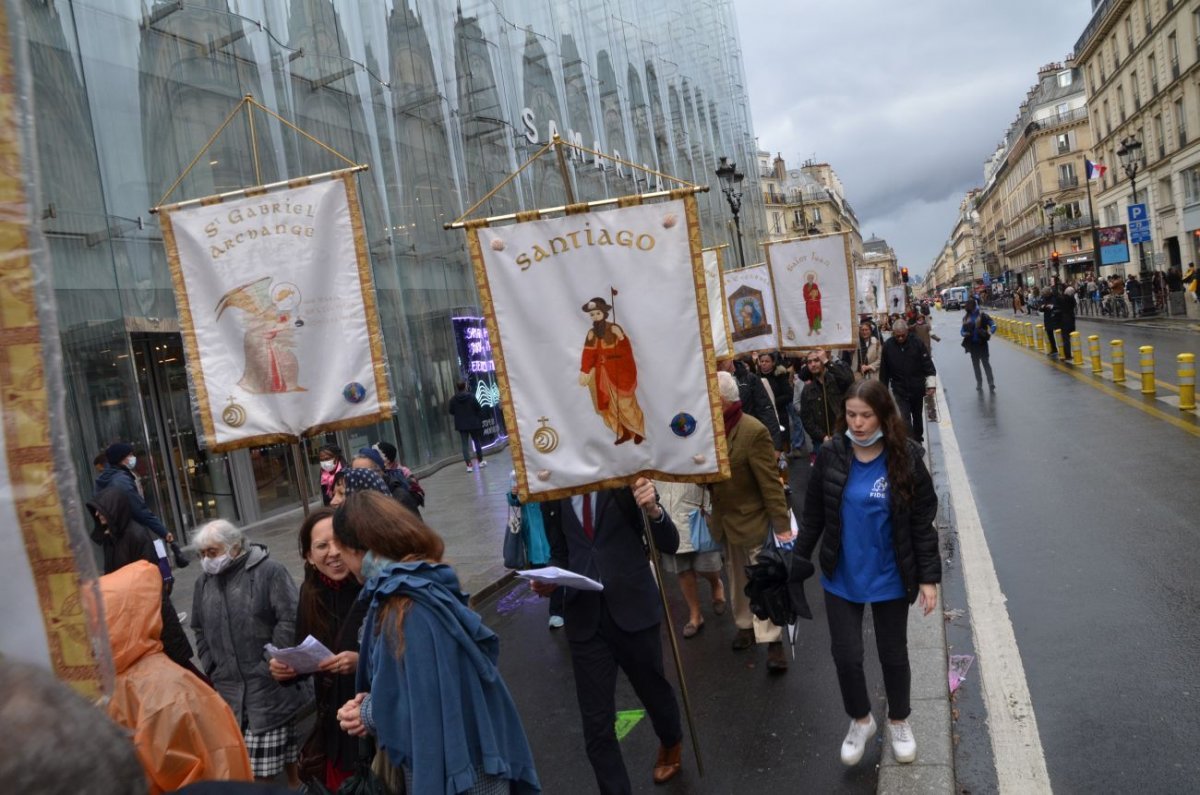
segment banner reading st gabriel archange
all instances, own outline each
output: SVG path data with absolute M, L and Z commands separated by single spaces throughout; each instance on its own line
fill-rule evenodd
M 334 179 L 210 205 L 161 208 L 164 237 L 174 283 L 193 396 L 208 449 L 216 451 L 291 440 L 317 432 L 370 423 L 391 416 L 391 400 L 361 215 L 352 175 L 344 174 Z
M 468 241 L 490 331 L 521 499 L 546 500 L 626 484 L 637 474 L 673 481 L 708 482 L 728 477 L 729 468 L 719 399 L 694 197 L 688 196 L 668 202 L 571 215 L 492 228 L 468 227 Z

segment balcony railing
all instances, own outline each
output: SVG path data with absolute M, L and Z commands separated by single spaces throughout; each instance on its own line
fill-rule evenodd
M 1071 176 L 1060 176 L 1058 182 L 1060 190 L 1063 189 L 1078 187 L 1078 176 L 1073 175 Z

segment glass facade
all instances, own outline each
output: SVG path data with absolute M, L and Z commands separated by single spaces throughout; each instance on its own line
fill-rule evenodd
M 714 185 L 699 201 L 706 245 L 733 243 L 731 218 L 713 171 L 721 154 L 745 166 L 743 229 L 748 253 L 763 239 L 754 142 L 732 0 L 409 0 L 18 0 L 30 62 L 42 226 L 52 253 L 72 429 L 85 495 L 92 457 L 113 440 L 130 439 L 146 450 L 139 465 L 156 508 L 179 530 L 218 515 L 245 523 L 298 503 L 297 464 L 312 483 L 315 445 L 299 463 L 284 446 L 213 455 L 202 450 L 195 431 L 172 288 L 156 216 L 149 214 L 239 100 L 248 94 L 352 160 L 370 165 L 359 184 L 397 413 L 392 423 L 337 435 L 347 447 L 386 438 L 396 443 L 407 466 L 418 467 L 453 456 L 459 444 L 444 406 L 465 370 L 451 318 L 480 314 L 463 233 L 442 228 L 521 165 L 554 134 L 689 181 Z M 260 112 L 254 133 L 242 117 L 231 123 L 170 196 L 177 200 L 338 168 L 343 161 Z M 490 215 L 565 203 L 568 194 L 555 159 L 545 157 L 479 208 Z M 576 201 L 656 189 L 656 179 L 582 156 L 567 164 Z

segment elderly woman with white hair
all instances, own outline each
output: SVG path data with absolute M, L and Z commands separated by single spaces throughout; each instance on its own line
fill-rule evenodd
M 313 698 L 310 686 L 283 686 L 271 676 L 265 644 L 271 643 L 280 648 L 293 646 L 299 592 L 285 565 L 269 559 L 266 546 L 248 543 L 241 530 L 226 520 L 214 520 L 197 529 L 192 545 L 200 554 L 203 573 L 194 590 L 191 624 L 202 668 L 233 711 L 244 735 L 255 779 L 270 780 L 284 770 L 290 787 L 299 787 L 298 746 L 295 716 Z

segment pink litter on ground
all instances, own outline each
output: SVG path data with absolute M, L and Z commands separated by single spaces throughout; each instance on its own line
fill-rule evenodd
M 951 655 L 949 658 L 948 675 L 950 693 L 954 693 L 966 677 L 967 673 L 975 659 L 973 655 Z

